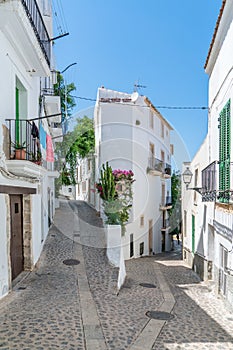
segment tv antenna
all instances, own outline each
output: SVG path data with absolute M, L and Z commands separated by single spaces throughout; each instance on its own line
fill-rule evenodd
M 147 88 L 147 86 L 139 84 L 139 81 L 137 81 L 136 83 L 135 81 L 134 88 L 134 92 L 138 92 L 138 90 Z

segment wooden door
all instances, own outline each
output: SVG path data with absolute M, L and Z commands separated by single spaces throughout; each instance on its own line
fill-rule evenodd
M 225 296 L 226 294 L 226 289 L 227 273 L 227 269 L 228 253 L 227 249 L 220 245 L 220 260 L 219 277 L 219 288 L 221 293 Z
M 22 195 L 10 195 L 10 200 L 11 222 L 11 236 L 10 251 L 11 261 L 12 277 L 13 281 L 23 270 L 24 261 L 23 256 L 23 223 L 22 200 Z
M 149 253 L 150 255 L 153 251 L 153 220 L 149 220 Z

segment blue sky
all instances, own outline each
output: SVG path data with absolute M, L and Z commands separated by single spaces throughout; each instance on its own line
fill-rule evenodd
M 122 91 L 132 93 L 136 82 L 147 87 L 138 91 L 147 96 L 156 107 L 162 106 L 171 107 L 208 106 L 208 77 L 204 70 L 204 65 L 221 5 L 222 0 L 126 0 L 56 0 L 62 6 L 65 23 L 59 22 L 64 30 L 68 30 L 70 35 L 55 41 L 55 49 L 57 69 L 62 70 L 72 62 L 79 63 L 67 70 L 64 75 L 67 82 L 73 81 L 77 88 L 76 95 L 87 98 L 96 98 L 97 89 L 102 85 L 110 89 Z M 178 110 L 157 108 L 171 124 L 182 139 L 192 159 L 207 134 L 207 110 Z M 94 102 L 77 99 L 77 105 L 73 112 L 80 111 L 85 112 Z M 57 21 L 62 20 L 61 13 L 57 13 Z M 53 30 L 57 33 L 56 24 Z

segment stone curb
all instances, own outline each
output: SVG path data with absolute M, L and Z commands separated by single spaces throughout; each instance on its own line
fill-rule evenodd
M 138 337 L 129 349 L 132 350 L 152 350 L 153 345 L 160 333 L 166 321 L 160 320 L 150 319 Z M 163 294 L 164 300 L 160 307 L 159 307 L 157 311 L 165 312 L 170 313 L 175 305 L 175 300 L 167 283 L 161 271 L 158 263 L 156 263 L 155 270 L 156 270 L 156 274 L 161 290 Z

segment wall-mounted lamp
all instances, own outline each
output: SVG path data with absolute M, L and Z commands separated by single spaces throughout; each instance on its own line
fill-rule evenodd
M 183 173 L 182 175 L 183 179 L 183 183 L 184 182 L 186 186 L 186 190 L 194 190 L 201 194 L 202 194 L 202 190 L 204 189 L 196 187 L 192 188 L 189 188 L 190 182 L 191 184 L 193 174 L 192 173 L 190 169 L 188 168 L 190 167 L 186 167 L 186 169 Z

